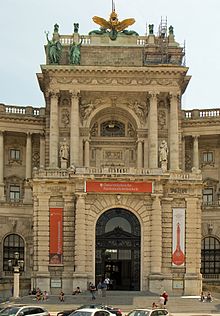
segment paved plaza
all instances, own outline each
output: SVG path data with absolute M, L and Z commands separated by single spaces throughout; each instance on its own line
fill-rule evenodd
M 89 292 L 85 292 L 81 294 L 73 296 L 74 295 L 65 295 L 65 300 L 63 303 L 59 302 L 58 295 L 50 295 L 47 302 L 42 301 L 37 304 L 44 305 L 50 311 L 52 316 L 56 315 L 56 312 L 64 310 L 72 309 L 85 304 L 94 303 L 100 303 L 117 307 L 120 307 L 124 314 L 135 308 L 144 308 L 151 307 L 153 301 L 158 303 L 159 297 L 150 293 L 142 292 L 120 291 L 108 291 L 106 297 L 96 297 L 96 300 L 93 301 Z M 213 294 L 213 302 L 209 303 L 205 302 L 203 303 L 199 301 L 199 297 L 170 296 L 167 307 L 169 311 L 173 316 L 194 315 L 206 316 L 215 315 L 220 315 L 220 294 Z M 29 304 L 36 304 L 35 296 L 26 296 L 21 298 L 14 301 L 11 300 L 10 302 Z

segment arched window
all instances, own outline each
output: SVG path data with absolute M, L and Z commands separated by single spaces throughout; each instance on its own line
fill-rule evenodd
M 11 234 L 7 236 L 6 236 L 3 243 L 3 270 L 6 271 L 10 271 L 15 264 L 16 260 L 16 253 L 20 254 L 19 255 L 18 260 L 25 262 L 24 261 L 24 240 L 19 235 L 15 234 Z M 25 266 L 21 266 L 19 270 L 23 270 Z
M 121 122 L 114 120 L 110 120 L 112 121 L 107 121 L 102 123 L 100 128 L 100 132 L 101 136 L 108 137 L 121 137 L 125 136 L 125 125 Z
M 202 240 L 201 265 L 201 273 L 204 274 L 220 274 L 220 243 L 218 239 L 213 237 L 207 237 Z

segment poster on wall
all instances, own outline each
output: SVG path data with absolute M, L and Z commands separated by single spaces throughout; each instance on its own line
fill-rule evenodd
M 61 208 L 50 208 L 50 238 L 49 259 L 49 263 L 52 264 L 62 264 L 63 246 L 63 209 Z
M 173 220 L 172 241 L 172 265 L 180 267 L 180 266 L 184 266 L 185 262 L 185 208 L 173 208 Z

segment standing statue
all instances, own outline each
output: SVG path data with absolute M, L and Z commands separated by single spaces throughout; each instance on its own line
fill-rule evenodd
M 164 140 L 163 140 L 160 145 L 159 150 L 159 159 L 161 168 L 163 172 L 166 172 L 167 171 L 168 161 L 168 146 L 166 141 Z
M 67 143 L 66 144 L 66 140 L 65 139 L 63 144 L 61 144 L 60 149 L 60 155 L 61 163 L 63 160 L 67 161 L 69 156 L 69 147 Z
M 70 44 L 69 53 L 69 60 L 70 64 L 80 65 L 78 64 L 80 64 L 81 52 L 80 50 L 83 39 L 82 37 L 81 40 L 78 44 L 74 42 L 73 42 L 71 46 Z
M 62 46 L 60 42 L 54 39 L 51 40 L 50 41 L 48 36 L 49 32 L 46 32 L 46 36 L 48 43 L 48 57 L 51 64 L 58 64 L 61 56 Z

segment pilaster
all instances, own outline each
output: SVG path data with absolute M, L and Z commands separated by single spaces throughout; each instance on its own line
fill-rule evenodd
M 79 91 L 71 91 L 70 96 L 71 94 L 71 112 L 70 119 L 71 123 L 70 124 L 70 165 L 80 166 L 79 165 L 79 117 Z
M 89 167 L 90 165 L 90 146 L 89 141 L 87 138 L 85 141 L 85 148 L 84 146 L 85 154 L 84 160 L 85 164 L 85 167 Z
M 193 166 L 197 171 L 199 168 L 199 142 L 198 144 L 199 137 L 198 135 L 194 135 L 193 138 Z
M 137 168 L 141 168 L 143 167 L 142 164 L 143 159 L 142 155 L 143 151 L 142 144 L 142 140 L 138 139 L 137 144 Z
M 0 201 L 5 201 L 4 184 L 4 132 L 2 131 L 0 131 Z
M 170 124 L 169 129 L 170 149 L 170 169 L 173 170 L 179 170 L 179 138 L 178 119 L 178 115 L 179 99 L 179 95 L 174 93 L 170 93 Z
M 85 214 L 85 194 L 82 193 L 77 195 L 76 207 L 75 232 L 75 272 L 78 273 L 83 274 L 85 273 L 86 261 L 86 231 L 87 229 L 85 219 L 86 221 Z
M 150 102 L 149 121 L 149 168 L 158 168 L 158 118 L 157 99 L 157 93 L 153 92 L 150 92 Z
M 44 134 L 41 134 L 40 137 L 40 168 L 44 168 L 45 166 L 45 138 Z
M 58 168 L 58 148 L 59 142 L 58 113 L 58 91 L 51 91 L 50 96 L 50 131 L 49 158 L 49 164 L 51 168 Z

